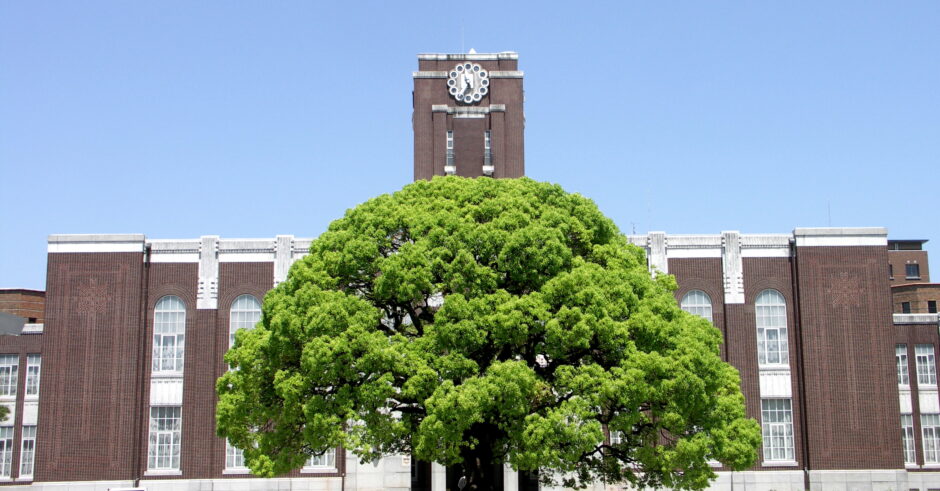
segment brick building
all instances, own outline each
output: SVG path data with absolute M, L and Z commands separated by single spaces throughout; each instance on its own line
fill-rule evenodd
M 342 449 L 314 458 L 288 476 L 262 482 L 246 473 L 240 453 L 214 434 L 215 379 L 227 369 L 222 359 L 237 328 L 250 328 L 258 318 L 263 293 L 285 279 L 290 265 L 306 253 L 312 240 L 286 235 L 261 239 L 230 239 L 214 236 L 177 240 L 158 240 L 132 235 L 50 235 L 45 313 L 41 336 L 21 335 L 6 345 L 0 337 L 1 360 L 15 361 L 19 373 L 29 373 L 31 355 L 41 353 L 44 367 L 36 419 L 26 419 L 25 400 L 16 399 L 16 415 L 0 429 L 0 480 L 32 489 L 320 489 L 445 489 L 447 481 L 443 466 L 421 466 L 407 456 L 389 456 L 374 464 L 362 464 Z M 796 229 L 791 233 L 750 235 L 729 231 L 711 235 L 672 235 L 658 232 L 628 238 L 647 251 L 650 270 L 676 275 L 679 286 L 676 296 L 683 308 L 710 319 L 725 337 L 721 355 L 740 370 L 748 414 L 762 423 L 764 442 L 759 461 L 748 471 L 730 472 L 720 468 L 714 487 L 724 489 L 940 489 L 940 405 L 936 377 L 936 351 L 940 341 L 937 314 L 892 314 L 892 281 L 884 269 L 895 259 L 885 230 L 878 228 Z M 516 53 L 419 55 L 419 70 L 414 73 L 415 179 L 441 175 L 512 177 L 524 175 L 522 74 Z M 506 468 L 503 481 L 506 490 L 533 489 L 532 481 Z M 21 475 L 24 448 L 34 448 L 34 474 Z M 14 377 L 15 397 L 30 395 L 28 377 Z M 925 253 L 922 260 L 922 279 L 927 273 Z M 5 368 L 0 363 L 0 396 Z

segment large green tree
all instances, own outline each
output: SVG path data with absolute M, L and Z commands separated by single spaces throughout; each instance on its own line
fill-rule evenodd
M 600 479 L 646 486 L 702 489 L 714 476 L 707 460 L 717 460 L 737 470 L 753 464 L 760 441 L 759 426 L 745 416 L 738 372 L 719 358 L 720 333 L 707 321 L 679 310 L 673 295 L 676 285 L 671 275 L 649 275 L 643 250 L 630 244 L 590 200 L 556 186 L 526 179 L 503 180 L 449 177 L 413 183 L 396 193 L 377 197 L 349 211 L 311 244 L 310 254 L 293 265 L 287 279 L 266 295 L 258 328 L 237 333 L 235 345 L 224 358 L 235 368 L 218 380 L 218 433 L 245 451 L 246 461 L 255 474 L 273 476 L 301 466 L 308 457 L 342 446 L 367 461 L 392 453 L 413 453 L 418 459 L 443 463 L 468 478 L 468 489 L 493 489 L 492 465 L 506 462 L 521 470 L 539 469 L 543 478 L 563 479 L 569 485 Z

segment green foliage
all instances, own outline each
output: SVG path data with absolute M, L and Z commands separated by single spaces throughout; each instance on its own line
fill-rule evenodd
M 342 445 L 366 461 L 385 454 L 413 452 L 420 459 L 449 464 L 462 463 L 475 453 L 523 470 L 541 469 L 573 486 L 595 479 L 658 487 L 701 489 L 715 476 L 706 461 L 716 459 L 737 470 L 753 464 L 761 435 L 756 421 L 746 419 L 738 372 L 719 358 L 720 333 L 705 320 L 680 311 L 672 294 L 676 286 L 671 275 L 650 276 L 643 250 L 630 244 L 589 199 L 529 179 L 503 180 L 448 177 L 413 183 L 395 194 L 379 196 L 349 211 L 312 244 L 310 254 L 293 265 L 288 278 L 265 297 L 262 319 L 256 330 L 239 332 L 225 359 L 235 368 L 218 380 L 218 433 L 245 450 L 246 459 L 254 474 L 272 476 L 300 467 L 308 457 Z M 621 435 L 619 443 L 610 445 L 607 431 Z

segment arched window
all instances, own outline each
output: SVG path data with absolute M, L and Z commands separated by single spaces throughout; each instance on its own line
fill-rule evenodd
M 154 312 L 154 327 L 152 361 L 152 372 L 172 372 L 181 373 L 183 368 L 185 341 L 185 324 L 186 310 L 185 305 L 179 297 L 170 295 L 162 297 L 157 303 Z
M 230 312 L 230 347 L 234 344 L 235 332 L 240 329 L 253 329 L 261 317 L 261 303 L 252 295 L 245 294 L 236 298 L 232 305 Z
M 712 305 L 710 297 L 704 291 L 698 290 L 692 290 L 684 295 L 680 303 L 680 307 L 687 312 L 701 317 L 711 322 L 713 321 L 712 314 Z
M 759 365 L 789 365 L 786 308 L 786 302 L 782 295 L 775 290 L 765 290 L 757 295 L 755 302 Z

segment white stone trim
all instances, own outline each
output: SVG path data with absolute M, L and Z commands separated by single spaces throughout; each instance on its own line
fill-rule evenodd
M 221 239 L 219 242 L 219 262 L 273 262 L 275 259 L 275 241 L 271 239 Z
M 120 252 L 143 252 L 145 239 L 144 234 L 54 234 L 48 236 L 48 253 L 97 253 Z
M 513 78 L 520 79 L 524 77 L 524 72 L 517 70 L 512 71 L 510 70 L 491 70 L 489 73 L 489 78 Z
M 25 401 L 23 405 L 23 415 L 21 423 L 23 425 L 37 425 L 38 419 L 38 413 L 39 405 L 38 401 Z
M 667 260 L 668 259 L 699 258 L 722 258 L 722 248 L 679 249 L 670 247 L 666 251 Z
M 216 309 L 218 298 L 219 264 L 219 236 L 204 236 L 200 238 L 197 296 L 197 309 Z
M 792 460 L 780 460 L 778 461 L 762 461 L 761 464 L 762 467 L 799 467 L 799 462 Z
M 887 246 L 887 229 L 880 227 L 873 227 L 869 228 L 796 228 L 793 233 L 797 247 L 830 246 Z
M 936 387 L 929 389 L 920 388 L 918 392 L 919 408 L 921 414 L 933 414 L 940 413 L 940 399 L 938 399 L 938 392 Z
M 761 398 L 792 398 L 792 386 L 791 373 L 789 368 L 785 369 L 763 369 L 759 370 L 759 392 Z
M 414 79 L 436 79 L 438 78 L 443 79 L 448 78 L 448 71 L 415 71 L 411 73 Z
M 741 252 L 741 236 L 739 232 L 735 231 L 726 231 L 721 233 L 722 239 L 722 262 L 724 294 L 726 304 L 740 304 L 745 303 L 743 271 L 743 264 Z
M 666 253 L 667 249 L 667 238 L 665 232 L 650 232 L 648 235 L 648 243 L 647 247 L 648 253 L 648 268 L 653 275 L 659 273 L 668 274 L 668 262 Z
M 21 334 L 42 334 L 44 329 L 44 323 L 25 323 L 21 332 Z
M 909 314 L 893 313 L 893 324 L 936 324 L 940 323 L 940 314 Z
M 908 385 L 906 388 L 899 388 L 899 399 L 900 413 L 903 415 L 907 414 L 908 415 L 913 413 L 912 402 L 912 397 L 911 390 Z
M 150 248 L 150 254 L 149 261 L 152 263 L 199 263 L 199 251 L 200 243 L 198 239 L 161 239 L 146 241 Z M 145 256 L 144 260 L 148 260 Z
M 510 51 L 495 53 L 423 53 L 417 55 L 418 60 L 431 61 L 484 61 L 507 60 L 518 60 L 519 56 L 518 53 Z
M 494 112 L 506 112 L 506 104 L 492 104 L 488 106 L 452 106 L 444 104 L 434 104 L 432 107 L 432 112 L 445 113 L 455 115 L 455 117 L 474 117 L 470 115 L 476 115 L 475 117 L 482 117 L 487 114 Z
M 175 377 L 163 378 L 156 377 L 151 379 L 150 396 L 150 406 L 181 406 L 183 403 L 183 379 L 180 375 Z

